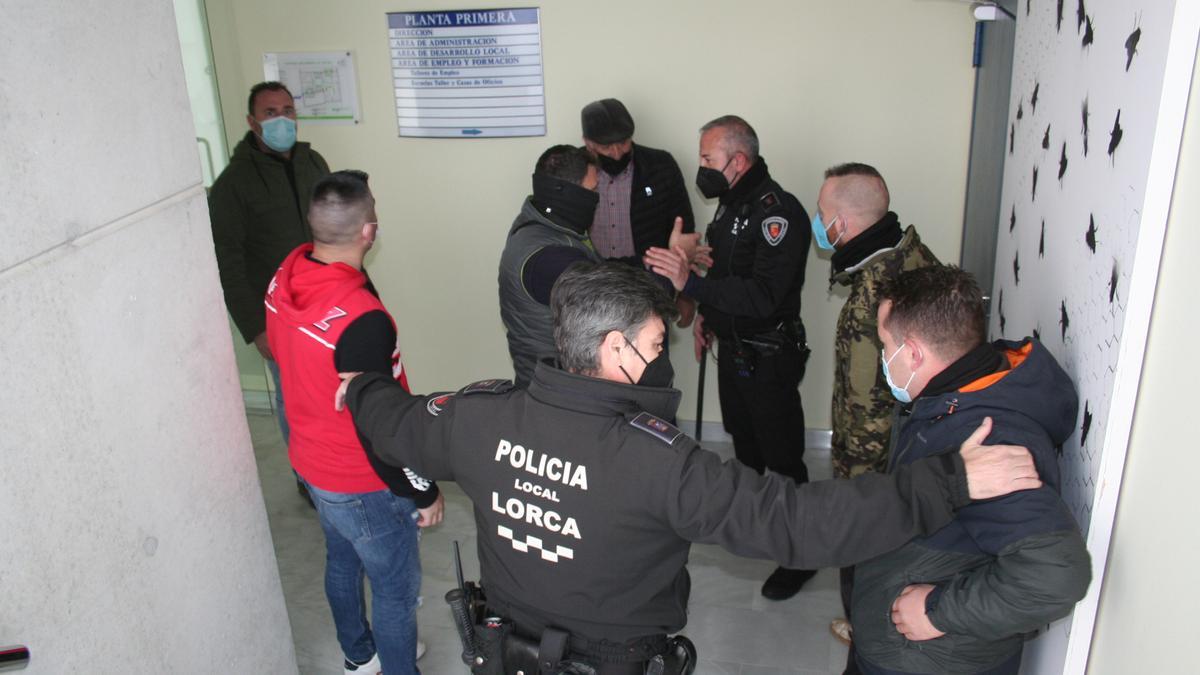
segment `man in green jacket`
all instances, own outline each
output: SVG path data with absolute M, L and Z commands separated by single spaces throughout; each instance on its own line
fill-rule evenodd
M 268 284 L 283 259 L 298 245 L 313 241 L 306 214 L 313 187 L 318 180 L 330 173 L 327 163 L 308 143 L 296 141 L 296 112 L 292 95 L 281 82 L 262 82 L 250 90 L 247 120 L 250 130 L 235 148 L 231 161 L 213 185 L 209 195 L 209 207 L 217 262 L 226 304 L 235 324 L 247 343 L 253 342 L 268 364 L 274 377 L 280 427 L 285 443 L 288 439 L 288 429 L 283 406 L 278 369 L 267 344 L 264 299 Z

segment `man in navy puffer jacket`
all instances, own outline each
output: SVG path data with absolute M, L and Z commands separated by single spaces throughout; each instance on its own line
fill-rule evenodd
M 972 504 L 958 511 L 955 520 L 940 530 L 856 567 L 852 612 L 857 664 L 864 673 L 1016 673 L 1020 665 L 1023 635 L 1068 614 L 1087 589 L 1091 577 L 1090 558 L 1076 522 L 1060 497 L 1057 448 L 1074 430 L 1079 403 L 1072 381 L 1038 340 L 985 342 L 984 312 L 979 289 L 970 274 L 954 267 L 932 266 L 901 273 L 881 294 L 878 316 L 885 376 L 899 404 L 892 431 L 890 470 L 958 445 L 987 418 L 993 419 L 990 441 L 1028 446 L 1044 483 L 1042 487 Z

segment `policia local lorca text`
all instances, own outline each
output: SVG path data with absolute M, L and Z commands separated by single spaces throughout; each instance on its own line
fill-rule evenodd
M 545 478 L 571 488 L 587 491 L 587 471 L 585 465 L 572 463 L 501 439 L 498 444 L 494 461 L 501 462 L 506 459 L 513 468 L 521 469 L 540 478 Z M 501 506 L 499 492 L 492 491 L 492 509 L 513 519 L 533 525 L 557 534 L 582 539 L 577 521 L 572 517 L 564 517 L 555 511 L 511 497 Z M 558 503 L 557 489 L 549 489 L 531 482 L 516 479 L 514 483 L 515 489 Z

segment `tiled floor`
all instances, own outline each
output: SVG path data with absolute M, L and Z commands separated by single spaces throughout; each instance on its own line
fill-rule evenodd
M 701 658 L 697 673 L 719 675 L 840 674 L 847 652 L 828 632 L 829 621 L 841 614 L 836 570 L 822 570 L 796 597 L 780 603 L 762 599 L 758 589 L 775 564 L 765 561 L 740 558 L 714 546 L 695 545 L 689 564 L 692 581 L 689 621 L 685 632 L 696 644 Z M 251 413 L 249 420 L 301 674 L 341 674 L 342 658 L 323 591 L 324 548 L 321 530 L 314 513 L 297 492 L 274 417 Z M 424 602 L 418 613 L 420 635 L 429 650 L 419 664 L 425 675 L 468 673 L 459 659 L 460 647 L 442 596 L 453 584 L 452 541 L 459 540 L 467 578 L 479 578 L 470 501 L 452 484 L 443 484 L 446 497 L 445 521 L 438 527 L 424 532 L 421 547 Z M 830 477 L 828 454 L 809 450 L 806 463 L 815 479 Z M 717 444 L 711 448 L 725 456 L 733 455 L 730 444 Z

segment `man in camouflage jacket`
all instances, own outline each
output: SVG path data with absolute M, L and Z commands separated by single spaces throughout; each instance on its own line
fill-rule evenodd
M 821 248 L 833 249 L 831 281 L 849 287 L 849 296 L 840 313 L 836 329 L 831 454 L 836 478 L 848 478 L 872 471 L 881 472 L 886 469 L 894 399 L 882 373 L 876 315 L 879 285 L 906 270 L 938 264 L 938 260 L 922 242 L 913 225 L 902 231 L 897 215 L 889 210 L 890 196 L 885 181 L 875 168 L 861 163 L 847 163 L 828 169 L 818 199 L 816 216 L 813 220 L 814 239 Z M 841 570 L 843 605 L 848 611 L 852 582 L 852 567 Z M 849 640 L 849 622 L 837 618 L 830 628 L 840 639 Z M 847 672 L 855 671 L 852 651 Z
M 818 199 L 818 216 L 825 238 L 834 248 L 831 281 L 849 287 L 849 296 L 839 315 L 835 343 L 835 371 L 832 407 L 832 454 L 835 476 L 842 478 L 885 469 L 894 400 L 885 382 L 880 363 L 880 345 L 876 329 L 877 290 L 881 282 L 895 277 L 902 271 L 939 263 L 935 255 L 923 244 L 913 225 L 902 231 L 896 214 L 888 210 L 890 197 L 885 181 L 873 167 L 851 162 L 828 169 Z

